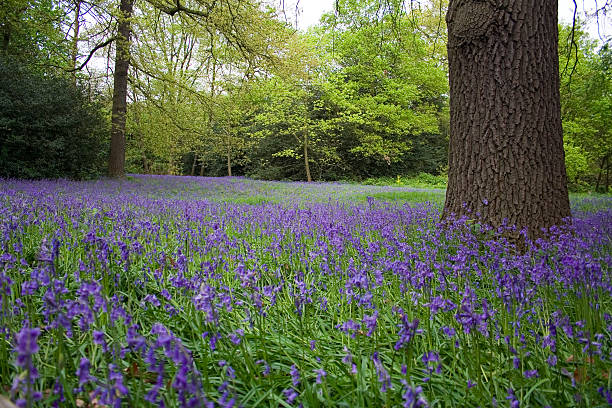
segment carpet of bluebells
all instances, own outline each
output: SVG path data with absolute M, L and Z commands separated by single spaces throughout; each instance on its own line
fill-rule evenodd
M 201 178 L 134 175 L 123 181 L 104 180 L 92 182 L 0 180 L 0 392 L 19 406 L 140 407 L 257 407 L 377 406 L 430 407 L 604 407 L 612 405 L 612 197 L 573 197 L 573 224 L 553 230 L 550 240 L 529 244 L 527 251 L 517 251 L 494 231 L 465 219 L 442 225 L 438 223 L 444 191 L 338 184 L 273 183 L 237 178 Z

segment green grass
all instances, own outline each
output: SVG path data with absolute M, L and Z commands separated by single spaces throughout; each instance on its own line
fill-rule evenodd
M 427 173 L 421 173 L 411 176 L 405 176 L 399 175 L 395 177 L 386 177 L 370 178 L 363 181 L 363 184 L 371 185 L 388 186 L 406 187 L 430 189 L 442 189 L 446 188 L 447 182 L 447 175 L 434 175 Z
M 433 203 L 439 206 L 443 205 L 445 197 L 444 191 L 392 191 L 388 192 L 373 193 L 369 195 L 361 195 L 360 200 L 366 200 L 370 197 L 380 201 L 388 202 L 409 203 L 423 203 L 428 202 Z

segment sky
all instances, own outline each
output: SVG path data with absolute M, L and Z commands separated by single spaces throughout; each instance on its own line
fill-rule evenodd
M 317 23 L 321 15 L 325 12 L 332 11 L 334 7 L 335 0 L 299 0 L 298 7 L 300 10 L 298 17 L 298 27 L 304 29 Z M 594 18 L 591 20 L 587 27 L 590 34 L 595 38 L 604 38 L 612 36 L 612 14 L 605 19 L 601 19 L 598 25 Z M 559 22 L 571 23 L 574 9 L 574 5 L 573 0 L 559 0 Z M 591 12 L 596 8 L 597 4 L 602 5 L 606 0 L 576 0 L 578 7 L 578 15 L 584 17 L 586 12 Z M 285 9 L 288 14 L 295 15 L 295 8 L 296 0 L 284 1 Z

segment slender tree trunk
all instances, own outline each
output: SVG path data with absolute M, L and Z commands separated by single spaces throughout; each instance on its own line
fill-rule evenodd
M 216 91 L 215 87 L 216 85 L 216 71 L 217 61 L 216 57 L 214 53 L 214 38 L 211 33 L 211 42 L 210 46 L 212 61 L 212 66 L 207 67 L 207 75 L 210 71 L 211 75 L 210 90 L 210 101 L 208 105 L 208 127 L 212 141 L 214 132 L 213 126 L 214 124 L 213 119 L 214 115 L 213 104 L 215 99 Z M 231 167 L 230 162 L 229 151 L 227 155 L 227 161 L 228 173 L 231 177 Z M 203 176 L 204 168 L 202 159 L 202 166 L 200 172 L 200 176 Z
M 309 164 L 308 153 L 308 129 L 309 128 L 305 127 L 304 136 L 304 140 L 303 145 L 304 155 L 305 167 L 307 182 L 312 182 L 312 181 Z
M 111 142 L 109 162 L 109 177 L 120 178 L 125 177 L 125 133 L 127 102 L 128 71 L 130 62 L 130 51 L 129 53 L 131 31 L 130 20 L 132 13 L 134 0 L 121 0 L 120 7 L 120 14 L 116 44 L 116 50 L 113 93 L 113 98 L 111 115 Z
M 226 145 L 227 149 L 226 153 L 227 161 L 227 166 L 228 176 L 231 177 L 232 177 L 231 157 L 231 149 L 230 145 L 229 136 L 227 136 L 227 141 Z
M 200 177 L 203 177 L 204 175 L 204 162 L 203 157 L 200 156 L 200 174 L 199 172 Z
M 77 73 L 76 68 L 77 68 L 78 48 L 78 40 L 80 29 L 80 20 L 81 0 L 75 0 L 75 16 L 73 24 L 74 24 L 73 32 L 71 60 L 72 64 L 72 75 L 74 83 L 76 84 Z
M 596 183 L 595 192 L 597 192 L 599 191 L 599 187 L 603 173 L 604 167 L 606 165 L 607 157 L 606 155 L 602 160 L 599 168 L 598 175 Z
M 145 154 L 144 153 L 142 157 L 143 161 L 143 167 L 145 174 L 149 174 L 150 173 L 150 169 L 149 162 Z
M 607 159 L 606 176 L 606 181 L 604 193 L 605 192 L 606 194 L 609 190 L 610 181 L 609 178 L 610 168 L 610 164 L 608 160 Z
M 195 175 L 195 169 L 197 161 L 197 156 L 194 152 L 194 155 L 191 170 L 190 175 L 193 176 Z
M 561 127 L 558 58 L 557 0 L 451 0 L 447 15 L 451 121 L 449 155 L 449 178 L 443 217 L 464 216 L 496 226 L 502 225 L 505 221 L 520 228 L 526 227 L 531 236 L 539 236 L 541 229 L 562 223 L 570 214 Z
M 8 21 L 5 21 L 2 28 L 2 52 L 4 56 L 8 56 L 10 40 L 10 36 L 11 32 L 10 25 Z

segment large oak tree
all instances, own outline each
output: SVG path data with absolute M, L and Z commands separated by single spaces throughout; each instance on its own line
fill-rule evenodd
M 508 224 L 527 229 L 532 237 L 540 235 L 542 229 L 561 224 L 570 212 L 564 156 L 560 108 L 558 53 L 557 0 L 451 0 L 447 14 L 451 125 L 449 159 L 449 177 L 444 216 L 465 216 L 496 226 Z

